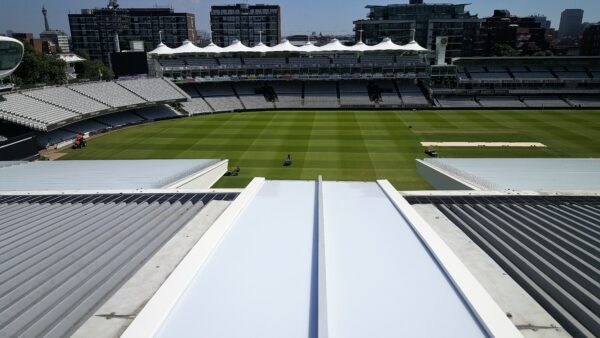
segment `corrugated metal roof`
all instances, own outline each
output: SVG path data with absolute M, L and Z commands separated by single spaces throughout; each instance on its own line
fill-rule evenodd
M 117 189 L 121 190 L 163 188 L 169 184 L 198 172 L 220 161 L 215 159 L 185 159 L 183 160 L 144 160 L 58 161 L 11 162 L 4 165 L 0 161 L 0 191 L 29 191 L 52 190 L 74 190 Z
M 415 203 L 432 203 L 475 242 L 487 252 L 502 268 L 528 292 L 573 336 L 600 336 L 600 197 L 562 197 L 556 196 L 500 197 L 429 197 L 409 197 L 408 200 Z
M 176 232 L 201 210 L 206 203 L 213 199 L 233 199 L 237 194 L 167 194 L 44 195 L 32 196 L 0 196 L 0 304 L 0 336 L 42 337 L 63 337 L 70 334 Z
M 600 191 L 600 159 L 530 158 L 524 159 L 512 158 L 430 158 L 423 161 L 427 164 L 440 169 L 445 173 L 478 187 L 483 190 L 524 190 L 547 191 Z

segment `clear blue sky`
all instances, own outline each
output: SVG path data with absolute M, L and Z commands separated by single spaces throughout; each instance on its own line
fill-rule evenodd
M 284 0 L 274 1 L 260 0 L 252 3 L 280 3 L 282 10 L 282 24 L 283 34 L 305 34 L 312 31 L 339 34 L 352 32 L 352 21 L 366 16 L 367 11 L 364 7 L 368 4 L 408 3 L 408 0 L 393 1 L 341 0 Z M 0 0 L 0 32 L 4 33 L 8 28 L 17 32 L 32 32 L 37 35 L 43 30 L 42 4 L 47 8 L 51 28 L 65 30 L 69 35 L 67 13 L 79 13 L 81 8 L 105 7 L 109 0 Z M 580 8 L 585 10 L 584 21 L 593 22 L 600 22 L 600 0 L 472 0 L 471 5 L 467 7 L 472 13 L 477 13 L 481 17 L 491 16 L 494 9 L 509 9 L 511 13 L 519 15 L 544 14 L 552 21 L 552 27 L 558 28 L 561 11 L 567 8 Z M 171 6 L 177 11 L 196 13 L 196 22 L 198 29 L 209 31 L 208 19 L 210 6 L 214 4 L 239 3 L 244 1 L 169 0 L 118 0 L 122 7 L 140 7 Z M 425 0 L 430 3 L 449 2 L 459 2 L 450 0 Z

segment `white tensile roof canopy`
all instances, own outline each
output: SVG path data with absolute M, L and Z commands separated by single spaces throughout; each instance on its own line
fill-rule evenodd
M 231 45 L 224 47 L 220 47 L 211 42 L 207 47 L 198 47 L 188 40 L 184 41 L 181 46 L 173 49 L 168 47 L 161 42 L 156 49 L 148 54 L 163 55 L 192 54 L 200 53 L 209 54 L 232 53 L 254 53 L 287 52 L 302 52 L 307 53 L 330 52 L 355 52 L 378 51 L 396 51 L 419 52 L 425 52 L 429 50 L 421 46 L 414 40 L 404 45 L 399 45 L 395 43 L 388 38 L 384 38 L 383 41 L 375 45 L 367 45 L 361 41 L 351 46 L 343 45 L 339 40 L 335 39 L 322 46 L 316 46 L 310 42 L 298 47 L 291 44 L 288 40 L 284 40 L 276 46 L 270 47 L 261 42 L 252 48 L 245 45 L 240 40 L 235 40 Z

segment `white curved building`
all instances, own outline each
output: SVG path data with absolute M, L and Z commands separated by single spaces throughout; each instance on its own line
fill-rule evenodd
M 19 41 L 12 38 L 4 37 L 0 36 L 0 79 L 8 76 L 16 70 L 20 63 L 23 57 L 24 52 L 24 48 L 23 44 Z

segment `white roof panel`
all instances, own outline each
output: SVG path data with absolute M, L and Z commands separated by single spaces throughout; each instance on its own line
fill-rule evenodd
M 327 280 L 327 298 L 329 333 L 332 337 L 481 337 L 486 335 L 440 267 L 403 217 L 376 183 L 336 182 L 323 182 L 324 205 L 325 249 Z
M 311 301 L 315 274 L 313 261 L 315 198 L 315 182 L 268 181 L 242 213 L 201 270 L 197 274 L 163 324 L 157 336 L 164 337 L 312 337 L 315 329 L 316 304 Z
M 82 190 L 97 190 L 117 189 L 121 190 L 161 188 L 200 171 L 220 161 L 221 160 L 197 160 L 112 160 L 52 161 L 21 162 L 14 165 L 0 166 L 0 191 Z

